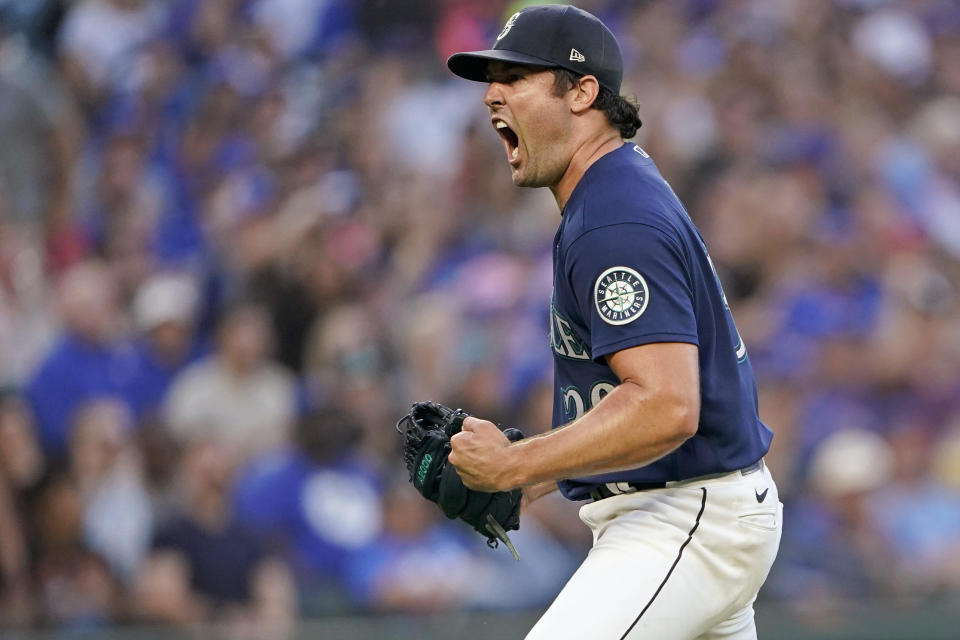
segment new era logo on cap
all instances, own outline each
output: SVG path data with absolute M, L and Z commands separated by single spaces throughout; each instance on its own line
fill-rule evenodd
M 576 49 L 572 47 L 570 54 L 569 60 L 577 62 L 585 62 L 586 60 L 585 56 Z

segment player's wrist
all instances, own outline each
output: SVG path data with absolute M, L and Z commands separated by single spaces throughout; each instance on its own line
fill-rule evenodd
M 542 467 L 543 443 L 541 438 L 528 438 L 512 444 L 505 449 L 505 460 L 502 468 L 505 490 L 509 490 L 534 486 L 545 482 L 550 483 L 556 482 L 557 477 Z
M 523 441 L 511 444 L 504 449 L 504 458 L 500 482 L 502 486 L 501 490 L 507 491 L 523 487 L 529 484 L 525 476 L 526 467 L 522 447 Z

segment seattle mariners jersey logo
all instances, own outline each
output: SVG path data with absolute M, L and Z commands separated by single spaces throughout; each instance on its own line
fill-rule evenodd
M 516 20 L 520 14 L 520 11 L 512 15 L 508 20 L 499 35 L 497 36 L 496 41 L 498 41 L 507 35 L 513 26 Z
M 625 266 L 618 266 L 607 269 L 598 277 L 594 287 L 595 303 L 598 312 L 605 322 L 614 325 L 621 325 L 629 323 L 641 315 L 646 309 L 649 297 L 649 290 L 646 282 L 638 272 Z

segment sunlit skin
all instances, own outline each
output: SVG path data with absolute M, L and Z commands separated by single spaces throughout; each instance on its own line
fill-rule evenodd
M 516 137 L 517 158 L 512 157 L 514 142 L 501 132 L 513 183 L 522 187 L 547 187 L 551 189 L 561 210 L 584 172 L 599 157 L 619 147 L 622 143 L 619 133 L 607 121 L 603 113 L 591 107 L 599 92 L 599 84 L 593 75 L 581 77 L 573 87 L 559 96 L 554 94 L 554 74 L 543 68 L 492 62 L 486 71 L 489 82 L 484 98 L 494 129 L 502 119 Z
M 528 503 L 556 489 L 556 480 L 591 475 L 642 466 L 660 458 L 677 448 L 697 432 L 700 407 L 698 347 L 688 343 L 654 343 L 620 350 L 605 359 L 621 382 L 592 409 L 575 421 L 561 428 L 511 444 L 495 424 L 487 420 L 471 417 L 464 420 L 461 432 L 452 437 L 450 460 L 467 486 L 478 490 L 495 491 L 524 487 L 524 502 Z
M 553 74 L 548 70 L 494 63 L 487 73 L 490 83 L 483 99 L 490 112 L 492 121 L 503 120 L 517 136 L 519 153 L 517 159 L 511 159 L 512 144 L 503 139 L 514 185 L 524 187 L 550 187 L 558 182 L 569 164 L 571 123 L 565 116 L 568 109 L 566 98 L 553 96 Z
M 700 405 L 698 348 L 685 343 L 656 343 L 620 350 L 605 359 L 621 382 L 592 409 L 567 426 L 511 444 L 494 423 L 473 416 L 464 420 L 461 432 L 452 437 L 450 459 L 467 487 L 487 492 L 523 488 L 524 505 L 557 488 L 557 480 L 643 466 L 673 451 L 697 431 Z M 554 73 L 542 68 L 492 62 L 487 71 L 489 85 L 484 97 L 494 128 L 502 138 L 514 184 L 525 187 L 549 187 L 561 212 L 578 182 L 593 162 L 624 144 L 618 130 L 611 125 L 602 111 L 591 108 L 600 90 L 595 76 L 584 76 L 559 96 L 554 93 Z M 504 122 L 512 133 L 496 126 L 499 121 Z

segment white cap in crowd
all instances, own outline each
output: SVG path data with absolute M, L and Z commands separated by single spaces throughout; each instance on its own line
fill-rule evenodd
M 133 303 L 133 316 L 136 326 L 140 331 L 147 332 L 167 322 L 174 322 L 182 324 L 192 323 L 198 304 L 199 294 L 193 280 L 188 276 L 180 274 L 158 274 L 147 280 L 139 289 Z
M 822 495 L 837 497 L 851 494 L 867 492 L 879 488 L 891 480 L 894 468 L 894 456 L 891 446 L 883 437 L 865 429 L 855 428 L 847 428 L 833 433 L 821 442 L 814 453 L 809 470 L 809 484 Z

